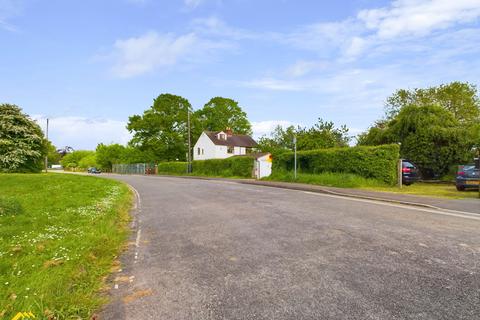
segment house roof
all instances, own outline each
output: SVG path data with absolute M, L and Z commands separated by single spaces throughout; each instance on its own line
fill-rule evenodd
M 215 145 L 233 146 L 242 147 L 253 147 L 257 146 L 257 143 L 250 136 L 246 135 L 240 135 L 234 134 L 229 136 L 228 135 L 226 140 L 222 140 L 217 138 L 218 133 L 223 132 L 223 131 L 212 132 L 210 131 L 205 131 L 205 133 Z

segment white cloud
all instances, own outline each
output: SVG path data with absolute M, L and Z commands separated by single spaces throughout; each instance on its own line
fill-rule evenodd
M 71 146 L 76 150 L 83 149 L 94 150 L 98 143 L 116 143 L 125 144 L 130 140 L 131 136 L 127 130 L 125 122 L 111 119 L 91 119 L 84 117 L 69 116 L 67 117 L 52 117 L 49 121 L 49 138 L 56 147 Z M 41 115 L 31 116 L 45 131 L 46 117 Z
M 286 73 L 287 76 L 296 77 L 301 77 L 316 71 L 322 70 L 326 68 L 327 67 L 327 63 L 323 61 L 313 61 L 299 60 L 292 65 L 287 68 Z
M 351 45 L 351 39 L 361 33 L 363 29 L 363 24 L 354 19 L 348 19 L 346 20 L 337 22 L 317 23 L 300 27 L 300 28 L 292 32 L 285 34 L 277 34 L 276 39 L 281 42 L 292 45 L 301 49 L 314 51 L 321 55 L 327 56 L 339 48 L 347 47 Z
M 184 4 L 189 8 L 193 9 L 197 7 L 205 1 L 203 0 L 184 0 Z
M 211 16 L 206 18 L 197 18 L 192 21 L 192 27 L 195 33 L 203 34 L 207 36 L 220 37 L 232 40 L 259 39 L 263 40 L 268 37 L 268 35 L 256 32 L 252 32 L 244 29 L 232 27 L 228 25 L 221 19 L 215 16 Z
M 258 138 L 267 135 L 267 136 L 279 125 L 285 128 L 291 125 L 297 125 L 287 120 L 268 120 L 266 121 L 252 122 L 252 125 L 253 137 Z
M 18 30 L 14 25 L 9 22 L 9 20 L 17 16 L 22 12 L 24 5 L 24 0 L 0 0 L 0 28 L 6 30 L 14 32 Z
M 457 24 L 462 24 L 474 21 L 480 17 L 480 0 L 395 0 L 389 7 L 359 11 L 358 19 L 364 22 L 367 28 L 374 30 L 379 37 L 384 39 L 402 36 L 422 36 L 427 35 L 434 31 L 447 28 Z
M 286 80 L 271 78 L 259 78 L 261 79 L 256 79 L 249 81 L 240 82 L 239 85 L 246 87 L 259 88 L 272 90 L 277 91 L 301 91 L 305 90 L 305 86 L 301 82 L 297 81 Z
M 147 4 L 150 0 L 124 0 L 128 3 L 130 3 L 136 5 L 143 5 Z
M 192 33 L 176 37 L 170 34 L 162 35 L 155 32 L 149 32 L 139 37 L 135 37 L 124 40 L 117 40 L 114 45 L 114 50 L 112 55 L 116 61 L 112 69 L 113 73 L 122 78 L 126 78 L 135 76 L 150 72 L 156 69 L 175 65 L 177 61 L 193 50 L 198 42 L 197 37 Z
M 161 34 L 152 31 L 140 36 L 126 39 L 117 40 L 114 44 L 112 52 L 108 55 L 103 57 L 109 60 L 113 60 L 114 64 L 111 70 L 114 75 L 121 78 L 129 78 L 178 65 L 180 61 L 184 63 L 190 63 L 203 57 L 205 61 L 211 59 L 214 50 L 219 49 L 225 49 L 229 48 L 229 44 L 223 41 L 211 41 L 205 38 L 202 38 L 193 32 L 178 36 L 171 34 Z

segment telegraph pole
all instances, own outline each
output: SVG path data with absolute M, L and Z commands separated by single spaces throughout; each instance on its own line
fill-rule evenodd
M 297 177 L 297 139 L 296 134 L 293 139 L 294 147 L 294 178 L 296 181 Z
M 49 123 L 49 118 L 47 118 L 46 121 L 47 121 L 46 124 L 46 133 L 47 147 L 48 145 L 48 139 Z M 47 153 L 45 157 L 45 171 L 47 174 L 48 170 L 48 150 L 47 148 Z
M 188 154 L 187 158 L 188 164 L 187 173 L 191 173 L 192 172 L 191 155 L 191 137 L 190 118 L 190 110 L 188 110 L 187 112 L 187 116 L 188 134 Z

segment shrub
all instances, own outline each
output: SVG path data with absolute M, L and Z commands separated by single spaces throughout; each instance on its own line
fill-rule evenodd
M 21 214 L 23 211 L 23 209 L 21 205 L 18 201 L 18 200 L 10 198 L 0 198 L 0 216 L 15 215 Z
M 0 172 L 40 172 L 43 166 L 43 161 L 44 157 L 47 153 L 47 144 L 42 131 L 38 124 L 22 111 L 18 106 L 9 104 L 0 104 Z
M 160 174 L 185 174 L 187 171 L 187 162 L 162 162 L 157 164 L 158 172 Z
M 302 173 L 307 173 L 314 174 L 328 172 L 351 173 L 366 178 L 372 178 L 390 184 L 394 184 L 397 180 L 397 164 L 399 157 L 399 145 L 381 145 L 383 146 L 369 147 L 360 146 L 358 147 L 325 149 L 304 151 L 297 152 L 298 170 Z M 273 168 L 274 173 L 278 172 L 293 171 L 294 165 L 294 156 L 293 152 L 285 152 L 274 155 Z

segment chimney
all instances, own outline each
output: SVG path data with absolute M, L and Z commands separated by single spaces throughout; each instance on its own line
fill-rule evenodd
M 231 137 L 233 134 L 233 132 L 231 128 L 229 127 L 227 127 L 225 131 L 227 135 L 227 137 Z

